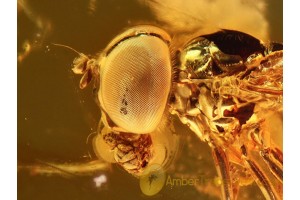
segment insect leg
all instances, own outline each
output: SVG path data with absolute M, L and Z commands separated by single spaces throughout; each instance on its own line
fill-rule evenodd
M 262 166 L 260 165 L 258 159 L 256 162 L 247 151 L 246 146 L 242 145 L 242 152 L 241 159 L 244 164 L 245 167 L 249 169 L 252 176 L 265 197 L 265 198 L 269 200 L 273 200 L 280 199 L 278 191 L 275 190 L 275 183 L 270 181 L 270 177 L 262 170 Z M 261 156 L 265 162 L 266 162 L 265 158 L 264 158 L 261 153 Z M 280 175 L 280 171 L 278 169 L 277 173 Z M 270 168 L 271 168 L 269 164 L 268 166 Z M 274 162 L 270 162 L 270 164 L 272 163 Z
M 214 147 L 213 149 L 213 153 L 216 166 L 219 177 L 221 177 L 222 181 L 222 199 L 227 200 L 234 199 L 233 196 L 233 192 L 232 183 L 229 170 L 229 162 L 225 153 L 220 147 Z
M 282 184 L 283 180 L 283 155 L 281 150 L 273 146 L 269 146 L 271 145 L 270 139 L 267 133 L 268 132 L 261 131 L 257 131 L 260 129 L 264 129 L 256 127 L 254 131 L 250 133 L 251 141 L 252 141 L 254 146 L 256 146 L 257 152 L 262 159 L 266 166 L 275 178 Z M 263 124 L 263 121 L 259 122 Z
M 249 168 L 251 172 L 253 177 L 254 177 L 255 181 L 259 187 L 266 199 L 271 200 L 276 200 L 281 198 L 278 198 L 274 189 L 274 187 L 273 189 L 269 180 L 263 172 L 256 163 L 255 161 L 249 159 L 245 159 L 245 165 Z
M 273 149 L 268 148 L 260 151 L 260 154 L 263 159 L 268 166 L 273 175 L 282 183 L 283 181 L 283 167 L 282 156 L 282 152 L 278 149 L 277 148 Z

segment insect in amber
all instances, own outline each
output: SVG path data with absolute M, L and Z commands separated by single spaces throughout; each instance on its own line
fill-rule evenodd
M 137 177 L 141 176 L 148 166 L 155 164 L 165 167 L 171 162 L 178 149 L 179 136 L 172 133 L 170 115 L 178 116 L 179 120 L 194 132 L 200 140 L 205 142 L 211 147 L 217 171 L 222 180 L 222 199 L 236 199 L 240 186 L 255 181 L 261 190 L 266 199 L 282 199 L 282 192 L 276 188 L 282 188 L 283 164 L 282 150 L 272 139 L 272 134 L 265 120 L 274 112 L 282 112 L 283 79 L 282 74 L 283 66 L 282 59 L 283 55 L 282 44 L 274 43 L 266 44 L 248 34 L 231 30 L 225 30 L 193 38 L 180 48 L 163 29 L 151 26 L 138 26 L 129 29 L 115 38 L 97 57 L 91 58 L 83 54 L 74 60 L 74 73 L 83 75 L 79 85 L 83 89 L 94 79 L 94 95 L 102 113 L 98 133 L 93 142 L 95 153 L 110 162 L 115 162 L 122 166 L 125 170 Z

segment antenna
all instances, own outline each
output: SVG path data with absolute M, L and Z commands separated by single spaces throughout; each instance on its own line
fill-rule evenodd
M 81 56 L 85 54 L 79 52 L 71 47 L 66 45 L 54 43 L 51 44 L 53 45 L 66 48 L 71 50 L 80 55 Z

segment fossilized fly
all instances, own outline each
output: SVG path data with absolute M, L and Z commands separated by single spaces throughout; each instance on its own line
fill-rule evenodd
M 266 199 L 282 199 L 283 167 L 283 160 L 282 149 L 272 139 L 272 135 L 265 121 L 274 112 L 282 112 L 283 74 L 283 51 L 282 44 L 276 43 L 265 43 L 245 33 L 233 30 L 222 30 L 212 33 L 200 35 L 189 40 L 183 46 L 178 46 L 168 33 L 157 27 L 145 25 L 130 28 L 114 38 L 100 54 L 92 58 L 81 53 L 73 62 L 73 72 L 77 74 L 83 74 L 80 84 L 80 88 L 85 88 L 92 80 L 94 84 L 94 95 L 102 114 L 98 133 L 93 142 L 95 152 L 108 161 L 117 163 L 130 173 L 138 177 L 152 164 L 167 166 L 171 162 L 177 151 L 179 136 L 173 133 L 171 126 L 170 116 L 175 116 L 198 136 L 200 140 L 205 142 L 211 147 L 217 171 L 222 180 L 222 199 L 236 199 L 240 186 L 256 182 Z

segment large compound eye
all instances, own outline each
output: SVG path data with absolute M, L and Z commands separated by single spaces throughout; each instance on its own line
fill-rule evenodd
M 136 133 L 140 134 L 153 132 L 158 125 L 164 113 L 171 85 L 171 68 L 169 46 L 163 36 L 150 32 L 136 31 L 134 36 L 123 35 L 125 37 L 116 43 L 108 45 L 112 48 L 107 48 L 107 54 L 101 62 L 100 75 L 100 89 L 98 95 L 101 106 L 113 122 L 118 126 L 128 132 Z M 159 29 L 155 28 L 156 32 Z

